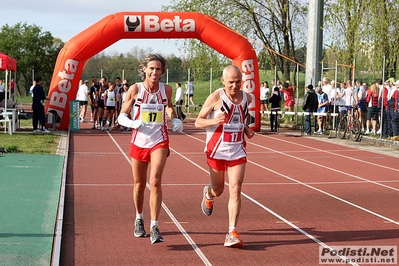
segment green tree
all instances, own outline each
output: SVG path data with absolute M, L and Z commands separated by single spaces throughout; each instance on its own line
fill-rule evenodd
M 43 32 L 40 26 L 18 23 L 13 26 L 3 25 L 0 31 L 0 50 L 12 57 L 16 58 L 17 62 L 16 84 L 19 95 L 27 95 L 33 79 L 33 75 L 43 77 L 45 87 L 49 86 L 58 54 L 64 44 L 61 40 L 53 37 L 50 32 L 47 31 Z
M 383 59 L 385 56 L 385 72 L 384 74 L 385 78 L 395 77 L 395 76 L 399 75 L 398 70 L 399 45 L 398 47 L 399 40 L 398 29 L 399 31 L 399 20 L 397 19 L 399 15 L 399 5 L 397 0 L 372 0 L 369 7 L 370 13 L 368 17 L 369 26 L 367 32 L 369 48 L 372 52 L 370 53 L 373 63 L 377 65 L 382 69 Z
M 295 56 L 295 46 L 304 41 L 304 19 L 307 9 L 303 1 L 295 0 L 291 1 L 285 0 L 266 1 L 248 0 L 221 0 L 217 1 L 209 0 L 172 0 L 171 5 L 163 8 L 168 11 L 197 11 L 212 16 L 244 36 L 252 43 L 256 44 L 254 49 L 262 50 L 269 55 L 271 67 L 277 66 L 282 73 L 284 79 L 289 79 L 290 75 L 290 62 L 287 58 L 296 61 Z M 185 42 L 185 50 L 189 52 L 190 56 L 190 64 L 198 67 L 207 66 L 216 59 L 220 59 L 213 50 L 195 40 L 189 40 Z M 262 64 L 269 64 L 264 60 L 262 58 Z
M 327 3 L 325 13 L 325 25 L 330 26 L 329 31 L 332 35 L 330 39 L 331 40 L 330 47 L 337 52 L 337 60 L 342 64 L 352 65 L 354 61 L 357 57 L 360 50 L 364 47 L 364 43 L 362 41 L 366 35 L 366 30 L 363 26 L 367 23 L 365 14 L 367 8 L 372 0 L 336 0 Z M 352 69 L 348 67 L 345 72 L 344 75 L 349 78 L 352 76 Z

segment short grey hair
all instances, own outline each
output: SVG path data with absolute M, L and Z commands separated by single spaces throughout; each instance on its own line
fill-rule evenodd
M 240 68 L 234 65 L 230 65 L 226 66 L 223 70 L 223 73 L 222 74 L 223 78 L 226 77 L 228 71 L 233 70 L 234 70 L 242 75 Z

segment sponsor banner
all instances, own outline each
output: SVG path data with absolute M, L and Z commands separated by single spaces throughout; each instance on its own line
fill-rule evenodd
M 396 265 L 398 257 L 397 256 L 397 246 L 335 246 L 325 247 L 319 246 L 319 264 L 350 264 L 363 265 L 367 264 L 376 265 L 380 264 L 389 265 L 389 264 Z
M 80 123 L 79 118 L 80 108 L 79 101 L 75 100 L 71 101 L 70 102 L 70 130 L 73 131 L 79 131 L 80 129 Z

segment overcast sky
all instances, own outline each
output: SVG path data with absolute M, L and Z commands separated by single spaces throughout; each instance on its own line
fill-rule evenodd
M 170 5 L 170 0 L 158 0 L 154 1 L 142 0 L 74 0 L 11 0 L 9 1 L 4 1 L 1 5 L 0 27 L 6 24 L 13 26 L 19 22 L 30 25 L 34 24 L 42 28 L 42 31 L 49 31 L 54 37 L 59 38 L 65 43 L 70 39 L 106 16 L 119 12 L 126 12 L 161 11 L 162 5 Z M 106 54 L 115 52 L 120 53 L 128 52 L 135 46 L 145 49 L 151 47 L 154 52 L 158 52 L 164 55 L 174 54 L 179 57 L 181 54 L 178 49 L 180 45 L 176 43 L 176 39 L 167 40 L 161 39 L 139 39 L 135 40 L 130 39 L 126 40 L 121 40 L 104 50 Z

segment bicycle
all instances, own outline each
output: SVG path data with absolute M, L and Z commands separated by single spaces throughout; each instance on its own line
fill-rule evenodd
M 342 114 L 341 118 L 339 121 L 337 129 L 337 136 L 341 139 L 345 139 L 343 138 L 349 139 L 349 138 L 353 140 L 354 141 L 359 141 L 360 137 L 361 130 L 360 121 L 356 118 L 354 117 L 353 112 L 353 108 L 349 109 L 351 110 L 348 110 Z

